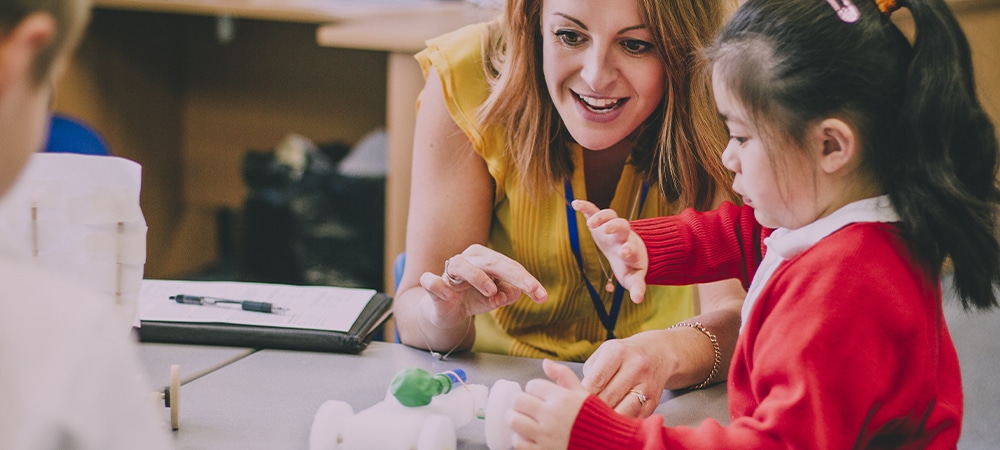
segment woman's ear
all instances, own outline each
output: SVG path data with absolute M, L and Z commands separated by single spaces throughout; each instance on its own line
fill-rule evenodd
M 813 138 L 816 148 L 822 149 L 818 155 L 821 169 L 828 174 L 837 172 L 857 159 L 857 141 L 855 132 L 845 121 L 835 118 L 828 118 L 820 122 L 814 130 Z
M 38 54 L 51 42 L 55 35 L 57 26 L 55 19 L 48 13 L 32 13 L 15 25 L 0 37 L 0 92 L 4 91 L 11 83 L 16 81 L 21 77 L 29 77 L 34 76 L 31 72 L 33 63 Z

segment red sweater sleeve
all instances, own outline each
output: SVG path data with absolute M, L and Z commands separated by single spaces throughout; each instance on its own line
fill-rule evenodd
M 631 222 L 632 228 L 645 243 L 649 256 L 649 270 L 645 281 L 650 284 L 669 285 L 687 285 L 736 278 L 747 288 L 763 256 L 762 239 L 772 232 L 757 223 L 752 208 L 726 202 L 714 211 L 701 212 L 689 208 L 678 215 L 635 220 Z
M 751 441 L 741 440 L 742 436 L 738 436 L 733 439 L 720 438 L 720 433 L 725 430 L 720 423 L 711 419 L 703 421 L 697 428 L 682 426 L 669 428 L 663 426 L 663 416 L 656 414 L 643 419 L 629 417 L 616 413 L 596 396 L 591 394 L 583 404 L 572 429 L 568 449 L 579 450 L 639 449 L 645 450 L 679 448 L 694 449 L 743 448 L 758 448 L 748 442 L 760 444 L 760 440 Z M 780 448 L 777 442 L 769 448 Z
M 659 435 L 667 429 L 663 427 L 663 417 L 659 415 L 653 415 L 643 419 L 628 417 L 616 413 L 595 395 L 590 395 L 585 401 L 574 423 L 570 436 L 569 449 L 590 450 L 596 450 L 642 448 L 646 449 L 665 448 L 665 440 Z

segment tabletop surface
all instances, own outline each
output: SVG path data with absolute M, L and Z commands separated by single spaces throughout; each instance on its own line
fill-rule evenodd
M 247 354 L 204 376 L 182 386 L 179 405 L 180 429 L 174 433 L 178 449 L 246 449 L 307 448 L 311 425 L 317 409 L 327 400 L 344 401 L 351 405 L 356 414 L 374 405 L 383 399 L 393 377 L 403 369 L 418 367 L 434 373 L 460 368 L 466 371 L 469 383 L 490 386 L 499 378 L 514 381 L 521 385 L 533 378 L 544 378 L 540 360 L 471 352 L 452 355 L 445 361 L 439 361 L 426 352 L 397 344 L 374 342 L 360 355 L 267 350 L 254 351 L 213 347 L 154 344 L 141 344 L 142 359 L 148 371 L 164 373 L 171 364 L 180 364 L 182 376 L 236 356 Z M 706 390 L 680 393 L 666 392 L 656 412 L 665 415 L 667 425 L 695 425 L 708 416 L 727 421 L 725 385 L 718 385 Z M 485 426 L 482 420 L 476 420 L 457 430 L 459 449 L 485 449 Z M 583 364 L 568 363 L 579 375 Z
M 530 379 L 544 377 L 540 360 L 479 353 L 459 353 L 442 362 L 422 351 L 397 344 L 374 342 L 360 355 L 243 349 L 237 348 L 144 343 L 140 345 L 141 360 L 149 374 L 148 383 L 154 391 L 169 383 L 170 364 L 179 364 L 182 380 L 224 363 L 222 368 L 181 386 L 180 429 L 175 434 L 178 449 L 238 449 L 307 448 L 312 420 L 319 406 L 328 400 L 346 401 L 358 413 L 382 400 L 391 379 L 402 369 L 416 366 L 435 373 L 460 367 L 468 373 L 469 382 L 491 386 L 498 379 L 509 379 L 522 385 Z M 978 314 L 963 312 L 954 299 L 945 301 L 946 315 L 961 360 L 966 401 L 960 450 L 995 449 L 998 436 L 996 425 L 1000 411 L 996 406 L 1000 400 L 1000 359 L 982 356 L 995 353 L 998 347 L 995 331 L 1000 328 L 1000 313 Z M 728 424 L 726 392 L 724 385 L 717 385 L 705 390 L 686 392 L 665 392 L 656 411 L 668 426 L 698 424 L 707 416 Z M 460 448 L 485 448 L 484 425 L 475 421 L 458 430 Z M 579 375 L 583 365 L 570 362 L 571 366 Z M 946 283 L 945 292 L 951 292 L 950 284 Z

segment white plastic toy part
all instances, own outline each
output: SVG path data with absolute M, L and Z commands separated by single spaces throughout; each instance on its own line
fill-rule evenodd
M 342 401 L 329 400 L 322 404 L 314 417 L 310 434 L 310 450 L 436 450 L 457 448 L 456 430 L 476 418 L 485 419 L 487 444 L 491 450 L 506 450 L 511 448 L 511 433 L 504 421 L 504 414 L 521 388 L 517 383 L 506 380 L 498 380 L 490 393 L 484 385 L 468 384 L 457 386 L 448 393 L 434 397 L 429 405 L 418 407 L 405 407 L 388 391 L 385 400 L 355 415 L 350 405 Z
M 485 417 L 485 434 L 487 445 L 491 450 L 506 450 L 512 448 L 512 433 L 504 418 L 506 411 L 510 409 L 514 399 L 522 390 L 519 384 L 512 381 L 500 379 L 495 382 L 489 394 Z

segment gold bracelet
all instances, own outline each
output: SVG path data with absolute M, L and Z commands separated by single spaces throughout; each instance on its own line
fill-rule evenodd
M 713 380 L 720 370 L 721 362 L 721 351 L 717 337 L 699 322 L 692 323 L 678 322 L 667 329 L 670 329 L 684 326 L 694 328 L 700 331 L 708 337 L 712 343 L 714 354 L 714 360 L 712 368 L 706 379 L 700 383 L 692 386 L 686 389 L 694 390 L 701 389 L 705 387 Z

